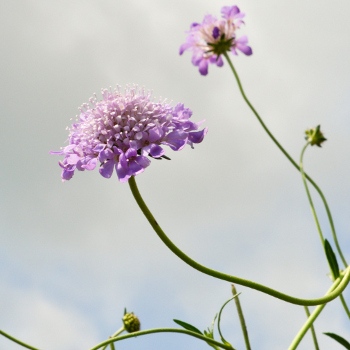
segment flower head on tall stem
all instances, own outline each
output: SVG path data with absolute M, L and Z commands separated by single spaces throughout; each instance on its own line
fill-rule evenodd
M 224 6 L 221 10 L 222 18 L 218 19 L 211 15 L 206 15 L 201 23 L 192 23 L 185 43 L 180 46 L 179 52 L 181 56 L 185 50 L 192 50 L 192 63 L 199 68 L 200 74 L 207 75 L 209 63 L 214 64 L 220 67 L 223 65 L 222 54 L 229 51 L 236 55 L 238 54 L 237 49 L 247 55 L 252 55 L 252 49 L 248 45 L 248 38 L 245 36 L 237 37 L 236 32 L 244 22 L 242 20 L 245 14 L 241 13 L 237 6 Z
M 131 177 L 143 172 L 150 164 L 150 158 L 159 159 L 169 159 L 165 154 L 164 145 L 175 151 L 182 150 L 188 143 L 193 149 L 193 143 L 201 143 L 208 129 L 199 130 L 199 123 L 190 122 L 192 111 L 179 103 L 174 107 L 164 101 L 155 103 L 151 97 L 151 93 L 135 86 L 126 88 L 124 93 L 121 93 L 119 88 L 102 90 L 102 100 L 99 101 L 95 95 L 86 103 L 82 105 L 77 122 L 71 126 L 69 136 L 69 144 L 60 151 L 51 153 L 65 156 L 63 160 L 58 163 L 62 169 L 62 181 L 69 180 L 73 177 L 75 171 L 93 170 L 99 163 L 99 173 L 106 178 L 110 178 L 115 170 L 120 181 L 125 182 Z

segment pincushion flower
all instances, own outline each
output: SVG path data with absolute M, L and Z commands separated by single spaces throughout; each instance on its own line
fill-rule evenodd
M 100 174 L 106 178 L 110 178 L 115 170 L 120 181 L 125 182 L 131 177 L 144 171 L 151 163 L 151 158 L 160 159 L 169 159 L 165 154 L 164 145 L 175 151 L 182 150 L 188 143 L 193 149 L 193 144 L 202 142 L 208 129 L 199 130 L 200 123 L 190 121 L 192 111 L 180 103 L 173 107 L 165 102 L 154 102 L 151 98 L 151 93 L 135 86 L 126 88 L 124 93 L 121 93 L 119 88 L 112 90 L 102 89 L 102 100 L 98 101 L 95 94 L 88 102 L 81 106 L 77 122 L 73 124 L 69 130 L 69 144 L 57 152 L 49 152 L 53 154 L 63 155 L 64 159 L 58 163 L 62 169 L 62 181 L 69 180 L 73 177 L 75 171 L 93 170 L 98 165 Z
M 248 38 L 245 36 L 237 37 L 236 32 L 244 22 L 242 20 L 245 14 L 241 13 L 237 6 L 224 6 L 221 10 L 222 18 L 218 19 L 211 15 L 206 15 L 201 23 L 192 23 L 185 43 L 180 46 L 179 54 L 182 55 L 184 51 L 188 50 L 192 51 L 192 61 L 193 65 L 198 66 L 200 74 L 207 75 L 209 63 L 214 64 L 220 67 L 223 65 L 222 54 L 229 51 L 236 55 L 238 54 L 237 49 L 247 55 L 252 55 L 252 49 L 248 45 Z

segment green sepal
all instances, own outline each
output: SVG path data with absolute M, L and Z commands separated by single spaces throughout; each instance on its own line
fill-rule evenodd
M 212 322 L 211 326 L 206 329 L 208 330 L 204 330 L 204 334 L 206 337 L 214 340 L 214 328 L 216 319 L 218 315 L 216 314 Z M 213 345 L 208 342 L 207 344 L 217 350 L 218 350 L 217 346 Z
M 174 319 L 173 320 L 174 322 L 186 329 L 190 331 L 192 331 L 200 334 L 203 335 L 203 334 L 199 329 L 192 325 L 180 320 Z
M 336 257 L 332 248 L 330 244 L 326 238 L 324 241 L 324 247 L 327 259 L 331 269 L 332 273 L 334 279 L 337 279 L 340 275 L 339 270 L 339 266 Z
M 306 135 L 305 139 L 312 145 L 310 146 L 316 145 L 319 147 L 321 147 L 321 145 L 324 141 L 328 140 L 323 136 L 323 134 L 320 130 L 320 126 L 319 124 L 316 128 L 310 129 L 305 131 L 305 135 Z
M 214 339 L 214 330 L 215 322 L 217 318 L 218 314 L 216 314 L 212 322 L 210 327 L 207 328 L 207 330 L 204 330 L 204 335 L 209 338 Z
M 347 349 L 350 350 L 350 343 L 346 340 L 340 336 L 336 334 L 332 333 L 322 333 L 330 337 L 335 340 L 342 345 Z

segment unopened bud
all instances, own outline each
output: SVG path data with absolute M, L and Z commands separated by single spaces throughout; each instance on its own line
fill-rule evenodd
M 127 311 L 125 309 L 124 315 L 122 320 L 124 325 L 125 330 L 130 333 L 135 332 L 140 330 L 140 322 L 138 318 L 133 312 L 129 313 L 125 312 Z
M 315 128 L 306 130 L 305 132 L 306 136 L 305 138 L 312 146 L 314 145 L 318 145 L 316 146 L 321 147 L 321 145 L 324 141 L 328 140 L 323 136 L 323 134 L 320 130 L 320 125 L 319 125 Z

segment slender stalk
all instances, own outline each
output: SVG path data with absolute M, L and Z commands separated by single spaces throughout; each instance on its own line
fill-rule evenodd
M 233 283 L 232 286 L 232 293 L 233 295 L 237 295 L 234 300 L 236 305 L 237 312 L 239 317 L 241 327 L 245 343 L 246 348 L 247 350 L 251 350 L 251 348 L 249 340 L 248 332 L 244 317 L 240 302 L 239 297 L 237 294 L 237 291 Z
M 160 328 L 156 329 L 152 329 L 130 333 L 114 338 L 108 339 L 104 341 L 89 350 L 98 350 L 103 346 L 108 345 L 115 342 L 134 337 L 143 336 L 148 334 L 159 333 L 179 333 L 186 334 L 205 341 L 206 342 L 214 345 L 220 348 L 228 350 L 236 350 L 232 346 L 227 344 L 223 344 L 217 341 L 195 332 L 184 329 L 168 328 Z
M 308 199 L 311 210 L 321 241 L 322 247 L 324 247 L 324 239 L 315 208 L 313 202 L 308 186 L 303 166 L 303 157 L 306 150 L 310 143 L 308 141 L 305 146 L 303 148 L 300 157 L 300 164 L 299 162 L 300 171 L 305 189 Z
M 166 235 L 148 208 L 139 191 L 134 176 L 132 176 L 128 182 L 133 195 L 141 210 L 158 236 L 169 249 L 183 261 L 195 269 L 210 276 L 233 283 L 245 286 L 259 291 L 292 304 L 312 306 L 326 303 L 332 300 L 341 294 L 348 284 L 350 280 L 350 265 L 345 271 L 345 275 L 342 275 L 333 282 L 334 290 L 330 293 L 322 297 L 314 299 L 304 299 L 293 297 L 252 281 L 223 273 L 204 266 L 198 263 L 181 251 Z
M 298 165 L 272 134 L 265 124 L 262 119 L 249 100 L 244 92 L 243 87 L 237 72 L 234 67 L 226 51 L 223 55 L 226 59 L 234 75 L 238 85 L 241 94 L 244 100 L 247 104 L 265 131 L 272 140 L 297 170 L 300 171 L 300 169 Z M 343 254 L 338 241 L 333 220 L 328 204 L 325 197 L 320 189 L 316 183 L 305 173 L 305 176 L 319 194 L 324 204 L 327 214 L 331 229 L 333 239 L 340 257 L 345 267 L 349 266 Z
M 348 307 L 342 294 L 339 297 L 340 299 L 344 309 L 349 319 L 350 319 L 350 311 Z
M 223 343 L 228 344 L 230 343 L 224 338 L 224 337 L 221 331 L 221 317 L 223 310 L 229 302 L 236 298 L 238 295 L 239 294 L 235 294 L 233 297 L 228 300 L 222 305 L 218 314 L 218 322 L 217 324 L 218 332 Z
M 321 312 L 326 305 L 327 304 L 323 304 L 316 307 L 312 314 L 310 316 L 307 321 L 302 328 L 298 333 L 296 336 L 288 349 L 289 350 L 295 350 L 301 341 L 308 330 L 312 325 L 315 320 Z
M 123 332 L 125 331 L 125 327 L 123 325 L 121 328 L 114 333 L 111 337 L 112 338 L 117 336 Z
M 120 334 L 125 331 L 125 327 L 123 326 L 119 329 L 111 336 L 108 338 L 113 338 L 118 336 Z M 101 349 L 104 350 L 109 346 L 107 345 L 110 345 L 111 350 L 116 350 L 114 349 L 114 345 L 115 344 L 111 343 L 106 345 Z
M 8 334 L 1 330 L 0 329 L 0 334 L 4 336 L 10 340 L 28 349 L 35 350 L 39 350 L 39 349 L 32 346 L 23 342 Z
M 295 350 L 301 341 L 308 330 L 313 324 L 316 319 L 326 305 L 327 304 L 323 304 L 316 307 L 303 326 L 297 334 L 293 341 L 288 349 L 289 350 Z M 329 290 L 328 290 L 327 294 L 331 293 L 334 289 L 334 285 L 333 284 Z
M 306 150 L 310 143 L 308 141 L 304 147 L 303 147 L 300 158 L 300 170 L 302 177 L 303 183 L 306 191 L 310 206 L 314 219 L 323 247 L 324 247 L 324 238 L 322 232 L 316 212 L 310 192 L 308 186 L 305 175 L 303 163 L 303 157 Z M 350 311 L 342 295 L 340 295 L 341 302 L 348 317 L 350 318 Z M 332 269 L 330 265 L 330 269 L 332 272 Z
M 310 329 L 312 336 L 314 344 L 316 350 L 319 350 L 319 348 L 316 335 L 315 330 L 313 324 L 311 324 Z M 304 306 L 305 311 L 308 318 L 310 317 L 310 313 L 308 307 L 306 306 Z

